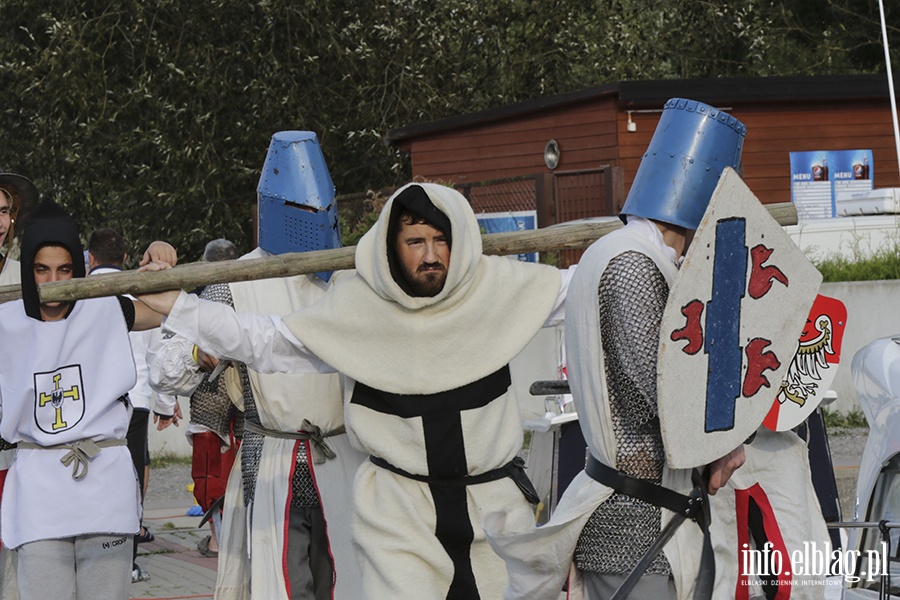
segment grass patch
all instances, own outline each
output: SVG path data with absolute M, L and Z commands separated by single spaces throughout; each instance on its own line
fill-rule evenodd
M 845 413 L 830 410 L 827 408 L 822 408 L 824 420 L 827 429 L 868 428 L 868 424 L 863 413 L 860 409 L 853 409 L 852 411 Z
M 147 556 L 158 555 L 172 554 L 176 552 L 176 550 L 170 549 L 157 549 L 159 550 L 147 551 L 141 550 L 139 556 L 143 557 Z
M 859 248 L 853 249 L 853 258 L 846 258 L 839 256 L 832 256 L 815 262 L 816 266 L 822 274 L 824 282 L 863 281 L 900 279 L 900 242 L 896 242 L 883 246 L 870 255 L 864 254 Z
M 152 456 L 152 463 L 151 468 L 162 468 L 179 465 L 180 466 L 187 465 L 191 465 L 192 460 L 191 456 L 183 456 L 171 453 L 166 453 Z

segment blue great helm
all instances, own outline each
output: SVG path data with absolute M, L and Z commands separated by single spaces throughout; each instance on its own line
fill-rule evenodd
M 315 133 L 304 131 L 281 131 L 272 136 L 257 189 L 258 197 L 258 246 L 272 254 L 278 254 L 340 248 L 341 241 L 335 197 L 335 189 Z M 331 278 L 332 272 L 323 272 L 315 274 L 326 282 Z
M 723 170 L 728 166 L 738 169 L 746 127 L 734 117 L 701 102 L 679 98 L 674 98 L 667 101 L 649 147 L 643 157 L 620 215 L 634 215 L 696 230 L 702 218 Z

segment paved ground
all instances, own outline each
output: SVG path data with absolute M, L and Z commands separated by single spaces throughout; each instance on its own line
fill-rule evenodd
M 132 590 L 132 599 L 175 600 L 213 598 L 215 585 L 217 559 L 204 557 L 197 551 L 197 544 L 208 532 L 208 528 L 201 530 L 197 528 L 200 518 L 186 516 L 194 500 L 185 487 L 191 483 L 189 465 L 177 465 L 172 467 L 151 469 L 151 476 L 145 503 L 144 523 L 156 537 L 154 542 L 140 545 L 138 564 L 150 574 L 150 580 L 134 584 Z M 830 433 L 830 444 L 844 517 L 849 518 L 854 495 L 859 463 L 867 433 L 866 429 Z
M 201 518 L 186 515 L 194 500 L 185 487 L 191 482 L 189 465 L 178 465 L 161 469 L 151 469 L 151 476 L 145 501 L 144 524 L 155 536 L 155 541 L 139 545 L 138 565 L 150 575 L 150 580 L 132 585 L 132 598 L 164 600 L 212 598 L 215 587 L 217 559 L 204 557 L 197 551 L 197 544 L 208 532 L 208 526 L 203 530 L 196 528 Z

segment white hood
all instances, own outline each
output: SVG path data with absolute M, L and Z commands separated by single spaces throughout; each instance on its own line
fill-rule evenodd
M 388 236 L 389 220 L 394 199 L 409 186 L 402 188 L 389 199 L 374 227 L 361 240 L 356 252 L 357 273 L 338 280 L 322 301 L 307 309 L 284 318 L 290 330 L 312 351 L 337 370 L 376 389 L 403 394 L 425 394 L 448 390 L 476 381 L 506 365 L 526 345 L 548 317 L 560 289 L 560 272 L 552 267 L 519 262 L 508 258 L 483 256 L 479 227 L 468 201 L 453 189 L 434 184 L 409 184 L 422 186 L 432 203 L 450 219 L 452 239 L 451 255 L 445 288 L 434 297 L 410 297 L 392 277 L 388 261 Z

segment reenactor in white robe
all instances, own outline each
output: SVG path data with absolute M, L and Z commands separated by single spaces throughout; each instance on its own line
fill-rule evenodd
M 548 524 L 504 536 L 493 519 L 488 524 L 493 545 L 507 558 L 511 582 L 506 598 L 536 600 L 557 598 L 570 572 L 569 597 L 596 599 L 612 596 L 658 537 L 671 514 L 652 493 L 668 488 L 686 500 L 693 487 L 690 469 L 670 469 L 666 464 L 657 405 L 657 351 L 664 308 L 692 231 L 697 229 L 723 168 L 739 164 L 745 128 L 739 121 L 700 102 L 674 99 L 667 102 L 655 134 L 641 164 L 622 211 L 627 226 L 596 241 L 583 255 L 569 291 L 565 337 L 569 381 L 593 467 L 579 474 L 568 487 Z M 698 572 L 703 536 L 696 522 L 682 523 L 664 550 L 655 556 L 629 598 L 690 598 Z M 743 460 L 742 448 L 718 464 L 715 490 Z M 651 493 L 639 498 L 625 483 Z
M 157 327 L 162 319 L 141 303 L 124 298 L 104 298 L 78 301 L 41 303 L 37 284 L 85 276 L 82 247 L 73 218 L 54 202 L 45 199 L 30 215 L 22 243 L 22 300 L 0 304 L 0 338 L 8 341 L 0 346 L 0 436 L 18 446 L 9 471 L 0 512 L 4 542 L 16 551 L 18 588 L 22 600 L 50 598 L 128 598 L 131 582 L 131 539 L 139 526 L 140 506 L 136 474 L 124 439 L 132 411 L 125 395 L 135 382 L 135 370 L 127 332 Z M 175 263 L 174 250 L 167 246 L 168 262 Z
M 625 227 L 597 241 L 584 254 L 569 291 L 566 330 L 569 381 L 590 455 L 585 470 L 570 484 L 549 522 L 541 527 L 503 534 L 492 517 L 487 523 L 491 541 L 507 561 L 511 580 L 506 599 L 555 600 L 567 578 L 569 599 L 623 597 L 637 599 L 734 597 L 737 543 L 748 524 L 735 516 L 735 497 L 742 498 L 741 486 L 767 477 L 758 465 L 773 448 L 790 467 L 772 475 L 770 483 L 785 498 L 784 473 L 800 474 L 794 481 L 796 497 L 807 497 L 811 488 L 806 461 L 797 465 L 796 444 L 769 444 L 772 436 L 764 435 L 750 476 L 736 479 L 745 460 L 744 442 L 762 422 L 770 408 L 787 363 L 776 356 L 791 357 L 820 277 L 742 183 L 731 167 L 738 167 L 745 129 L 737 119 L 700 102 L 676 98 L 668 101 L 622 211 Z M 792 519 L 782 503 L 775 512 L 792 543 L 803 536 L 820 536 L 822 518 Z M 714 378 L 726 370 L 706 366 L 724 349 L 733 360 L 726 365 L 738 376 L 727 381 L 726 395 Z M 780 251 L 766 264 L 746 248 L 761 237 Z M 717 244 L 720 224 L 730 233 L 721 255 Z M 771 294 L 769 274 L 777 271 L 776 261 L 784 267 Z M 772 346 L 754 362 L 757 339 Z M 691 371 L 670 357 L 689 356 Z M 768 339 L 754 338 L 764 320 Z M 790 278 L 794 304 L 783 297 Z M 717 280 L 712 296 L 705 285 Z M 716 417 L 714 428 L 704 418 Z M 682 303 L 682 294 L 695 299 Z
M 175 336 L 153 351 L 151 359 L 151 381 L 158 390 L 192 396 L 191 422 L 208 430 L 200 435 L 217 439 L 214 451 L 228 444 L 232 401 L 220 391 L 229 382 L 243 412 L 242 444 L 225 493 L 219 545 L 216 597 L 220 600 L 256 599 L 261 600 L 351 600 L 361 597 L 359 569 L 351 537 L 349 514 L 352 509 L 352 480 L 365 456 L 351 446 L 345 429 L 340 378 L 334 373 L 265 374 L 238 363 L 211 381 L 201 372 L 197 352 L 216 352 L 202 343 L 199 349 L 184 337 Z M 243 257 L 247 259 L 340 247 L 334 187 L 314 132 L 285 131 L 273 135 L 258 187 L 259 247 Z M 207 286 L 199 297 L 245 312 L 282 316 L 317 303 L 329 289 L 332 272 Z M 194 435 L 195 454 L 199 449 L 198 435 Z M 204 504 L 215 499 L 208 492 Z
M 480 230 L 468 201 L 452 188 L 426 183 L 404 186 L 389 199 L 377 222 L 356 247 L 356 272 L 338 280 L 318 304 L 280 319 L 237 314 L 183 295 L 169 293 L 147 296 L 146 301 L 168 316 L 167 327 L 221 356 L 241 360 L 259 371 L 335 370 L 343 374 L 345 423 L 353 445 L 372 457 L 356 473 L 352 519 L 362 570 L 362 598 L 500 599 L 507 581 L 503 561 L 489 547 L 481 525 L 486 512 L 501 510 L 510 528 L 521 528 L 535 521 L 529 500 L 538 501 L 517 457 L 524 438 L 508 365 L 542 326 L 557 324 L 568 281 L 556 268 L 482 255 Z

